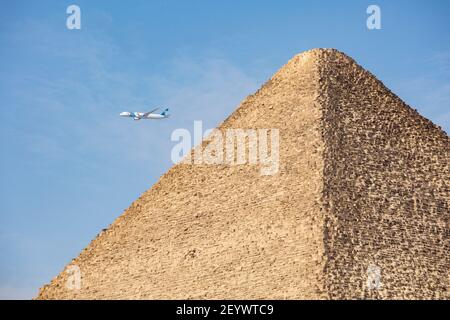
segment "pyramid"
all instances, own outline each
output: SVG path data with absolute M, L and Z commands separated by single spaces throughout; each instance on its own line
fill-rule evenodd
M 217 129 L 223 131 L 231 128 L 258 129 L 271 128 L 279 130 L 279 171 L 272 175 L 261 175 L 260 165 L 192 164 L 181 163 L 174 166 L 93 241 L 49 284 L 41 288 L 37 299 L 448 299 L 450 262 L 449 221 L 450 144 L 448 135 L 403 102 L 371 74 L 346 55 L 334 49 L 314 49 L 295 56 L 254 94 L 249 96 Z M 76 288 L 67 285 L 73 275 L 69 271 L 74 265 L 80 270 L 80 286 Z

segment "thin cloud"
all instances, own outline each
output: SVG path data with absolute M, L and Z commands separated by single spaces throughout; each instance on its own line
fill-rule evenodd
M 429 59 L 429 61 L 433 66 L 437 68 L 439 72 L 449 72 L 450 70 L 450 51 L 443 51 L 435 54 Z
M 394 91 L 400 95 L 408 104 L 417 109 L 425 116 L 444 129 L 447 133 L 450 132 L 450 125 L 447 106 L 450 105 L 450 84 L 448 76 L 450 69 L 450 52 L 445 51 L 433 55 L 430 59 L 423 61 L 428 71 L 413 78 L 404 79 Z

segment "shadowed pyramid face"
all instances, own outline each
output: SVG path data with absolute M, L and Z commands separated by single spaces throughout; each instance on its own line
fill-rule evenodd
M 448 298 L 449 241 L 448 237 L 449 201 L 449 140 L 446 134 L 407 106 L 370 74 L 341 52 L 329 49 L 316 49 L 296 56 L 281 69 L 258 91 L 244 100 L 236 111 L 217 130 L 275 128 L 279 130 L 279 171 L 275 175 L 261 176 L 258 166 L 240 166 L 181 164 L 174 166 L 105 231 L 100 234 L 65 270 L 39 293 L 40 299 L 91 298 L 109 299 L 120 298 L 172 299 L 201 298 L 233 299 L 322 298 Z M 80 272 L 80 286 L 75 289 L 66 286 L 74 278 L 67 272 L 75 264 Z

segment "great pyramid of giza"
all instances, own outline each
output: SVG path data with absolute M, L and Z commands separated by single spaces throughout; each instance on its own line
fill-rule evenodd
M 450 262 L 449 219 L 450 144 L 448 135 L 403 102 L 371 74 L 346 55 L 334 49 L 315 49 L 295 56 L 255 93 L 244 100 L 235 112 L 219 126 L 218 131 L 233 128 L 279 128 L 279 171 L 273 175 L 261 175 L 259 165 L 205 165 L 180 163 L 174 166 L 150 189 L 143 194 L 106 230 L 102 232 L 49 284 L 41 288 L 38 299 L 448 299 Z M 80 269 L 81 286 L 75 289 L 67 285 L 71 265 Z

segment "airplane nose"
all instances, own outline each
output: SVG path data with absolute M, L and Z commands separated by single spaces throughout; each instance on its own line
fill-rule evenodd
M 131 114 L 128 112 L 122 112 L 118 115 L 123 116 L 128 116 Z

